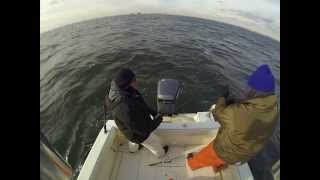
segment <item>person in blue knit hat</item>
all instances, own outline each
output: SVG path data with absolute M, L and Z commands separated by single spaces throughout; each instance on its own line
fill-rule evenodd
M 256 71 L 251 74 L 248 79 L 247 84 L 249 88 L 244 98 L 240 101 L 227 105 L 226 100 L 228 92 L 218 99 L 216 105 L 211 111 L 216 121 L 220 123 L 221 127 L 220 127 L 216 137 L 210 144 L 198 153 L 193 153 L 188 155 L 188 169 L 195 170 L 208 166 L 213 167 L 216 171 L 220 170 L 230 164 L 243 163 L 248 161 L 256 155 L 263 148 L 275 129 L 279 115 L 277 99 L 274 93 L 275 91 L 275 79 L 268 65 L 265 64 L 258 67 Z

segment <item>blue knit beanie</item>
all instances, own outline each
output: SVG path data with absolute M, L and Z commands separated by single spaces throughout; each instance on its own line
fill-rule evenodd
M 275 81 L 271 71 L 268 65 L 265 64 L 258 67 L 256 71 L 252 73 L 248 80 L 248 85 L 252 88 L 259 91 L 266 92 L 274 92 L 275 90 Z

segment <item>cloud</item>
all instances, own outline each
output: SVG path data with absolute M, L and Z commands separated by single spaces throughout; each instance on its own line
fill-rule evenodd
M 244 26 L 249 29 L 261 29 L 261 33 L 270 34 L 275 33 L 276 39 L 280 38 L 280 9 L 280 0 L 195 0 L 40 0 L 40 33 L 57 27 L 76 22 L 99 17 L 134 13 L 138 12 L 147 13 L 161 13 L 182 15 L 200 17 L 215 20 L 225 21 L 226 22 Z

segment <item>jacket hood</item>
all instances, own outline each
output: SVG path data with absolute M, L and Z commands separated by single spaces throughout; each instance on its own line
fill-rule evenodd
M 108 97 L 111 102 L 113 102 L 120 99 L 121 97 L 121 92 L 120 88 L 116 85 L 115 81 L 112 81 L 111 84 Z
M 113 82 L 112 80 L 109 92 L 108 97 L 106 100 L 108 105 L 110 109 L 111 110 L 115 108 L 129 93 L 120 89 L 116 84 L 114 80 Z
M 140 95 L 140 93 L 136 90 L 130 87 L 126 90 L 123 90 L 119 88 L 116 84 L 114 80 L 111 82 L 110 91 L 109 89 L 108 99 L 112 109 L 123 100 L 128 97 L 130 97 L 136 95 Z

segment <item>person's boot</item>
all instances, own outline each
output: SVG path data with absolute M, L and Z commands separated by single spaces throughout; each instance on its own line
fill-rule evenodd
M 129 148 L 129 152 L 131 153 L 135 153 L 135 152 L 139 151 L 140 144 L 133 143 L 129 142 L 128 144 Z
M 141 150 L 143 147 L 143 145 L 139 144 L 139 146 L 138 150 Z
M 169 149 L 169 146 L 167 145 L 163 146 L 163 148 L 166 155 Z

